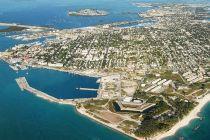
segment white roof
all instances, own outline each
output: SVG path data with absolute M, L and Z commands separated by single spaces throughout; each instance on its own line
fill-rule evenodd
M 132 97 L 126 97 L 122 100 L 126 102 L 131 102 L 132 101 Z
M 153 81 L 152 80 L 152 84 L 156 84 L 157 82 L 161 80 L 161 78 L 160 78 L 158 79 L 157 79 Z

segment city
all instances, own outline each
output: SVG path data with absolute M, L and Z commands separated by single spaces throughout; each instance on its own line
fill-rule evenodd
M 14 35 L 8 37 L 23 40 L 35 40 L 41 37 L 49 38 L 43 43 L 22 44 L 8 49 L 4 52 L 0 52 L 0 58 L 7 62 L 14 70 L 23 69 L 30 67 L 38 67 L 76 73 L 78 74 L 91 76 L 99 78 L 100 87 L 97 91 L 98 95 L 96 98 L 86 99 L 77 99 L 70 101 L 75 103 L 78 111 L 106 125 L 135 138 L 153 138 L 161 132 L 167 131 L 187 115 L 208 96 L 210 85 L 209 79 L 210 75 L 210 54 L 209 21 L 205 20 L 208 12 L 207 7 L 203 6 L 166 4 L 168 5 L 160 5 L 158 9 L 150 10 L 143 14 L 138 15 L 154 21 L 154 24 L 143 27 L 119 27 L 118 25 L 128 24 L 126 23 L 115 23 L 84 28 L 57 30 L 59 29 L 48 28 L 26 27 L 22 29 L 23 34 L 18 36 Z

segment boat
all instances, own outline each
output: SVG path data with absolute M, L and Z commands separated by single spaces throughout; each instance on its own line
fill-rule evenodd
M 195 131 L 199 129 L 200 127 L 200 125 L 196 126 L 194 129 L 193 127 L 193 131 Z

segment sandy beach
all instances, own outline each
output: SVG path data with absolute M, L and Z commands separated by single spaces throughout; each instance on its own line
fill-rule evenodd
M 151 139 L 154 140 L 160 140 L 166 137 L 173 135 L 181 128 L 188 125 L 193 119 L 199 118 L 198 114 L 207 103 L 210 102 L 210 98 L 209 89 L 207 92 L 208 94 L 201 99 L 199 99 L 197 100 L 198 104 L 191 112 L 176 124 L 168 131 L 160 134 L 156 136 L 153 138 Z
M 198 105 L 187 115 L 181 120 L 174 125 L 169 131 L 163 132 L 149 139 L 154 140 L 160 140 L 169 136 L 171 136 L 173 135 L 181 128 L 188 125 L 193 119 L 199 118 L 198 114 L 207 103 L 210 102 L 210 97 L 209 90 L 207 90 L 205 94 L 206 94 L 203 98 L 195 100 L 198 102 Z M 46 66 L 34 65 L 28 65 L 29 67 L 40 68 L 48 69 L 52 70 L 56 70 L 58 71 L 71 73 L 84 76 L 94 77 L 98 78 L 106 74 L 99 73 L 95 71 L 87 71 L 83 72 L 74 70 L 68 70 L 57 68 L 50 67 Z M 116 126 L 110 123 L 106 123 L 92 116 L 85 112 L 85 109 L 78 109 L 77 107 L 77 111 L 81 114 L 102 124 L 106 126 L 129 136 L 135 139 L 142 140 L 146 139 L 144 138 L 137 137 L 133 134 L 128 134 L 123 131 Z M 71 105 L 75 106 L 77 104 L 73 101 L 65 100 L 60 101 L 56 103 L 62 104 Z M 42 97 L 40 96 L 42 98 L 46 100 L 51 100 Z
M 197 99 L 198 105 L 187 115 L 181 120 L 174 125 L 169 131 L 163 132 L 154 137 L 148 139 L 155 140 L 160 140 L 169 136 L 171 136 L 173 135 L 181 128 L 188 125 L 193 119 L 199 118 L 198 114 L 207 103 L 210 102 L 210 98 L 209 89 L 206 93 L 206 95 L 201 99 Z M 112 124 L 108 123 L 106 123 L 94 117 L 87 113 L 86 113 L 85 109 L 78 109 L 76 106 L 77 111 L 81 114 L 106 126 L 129 136 L 135 139 L 141 140 L 145 140 L 145 138 L 136 137 L 136 136 L 132 134 L 128 134 L 123 131 L 116 126 Z M 48 67 L 46 66 L 34 65 L 29 67 L 42 68 L 54 70 L 65 72 L 67 72 L 84 76 L 94 77 L 98 77 L 97 78 L 103 75 L 103 74 L 92 71 L 87 72 L 80 72 L 73 70 L 67 70 L 56 68 Z M 62 104 L 66 104 L 75 106 L 76 104 L 72 102 L 66 101 L 59 101 L 58 103 Z M 43 96 L 42 98 L 44 99 Z

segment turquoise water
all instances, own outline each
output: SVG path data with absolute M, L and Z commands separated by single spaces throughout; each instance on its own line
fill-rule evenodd
M 0 139 L 3 140 L 60 140 L 91 140 L 120 139 L 125 140 L 130 139 L 123 135 L 96 123 L 77 113 L 73 107 L 48 102 L 33 95 L 25 92 L 21 92 L 14 79 L 20 75 L 9 68 L 8 65 L 0 61 Z
M 177 131 L 175 135 L 164 139 L 165 140 L 176 140 L 180 138 L 181 137 L 185 139 L 183 140 L 208 140 L 210 137 L 210 132 L 209 134 L 210 126 L 210 108 L 210 103 L 208 103 L 202 110 L 200 114 L 198 115 L 203 118 L 204 118 L 203 120 L 197 119 L 192 120 L 190 124 L 188 126 L 184 127 Z
M 26 92 L 21 92 L 14 79 L 20 76 L 26 76 L 29 82 L 32 86 L 56 97 L 61 98 L 73 98 L 92 97 L 96 96 L 96 92 L 82 92 L 75 89 L 79 87 L 97 88 L 98 84 L 94 81 L 98 79 L 68 74 L 50 70 L 40 69 L 31 69 L 17 73 L 11 70 L 8 65 L 0 61 L 0 140 L 85 140 L 127 140 L 131 138 L 101 125 L 77 113 L 73 107 L 51 103 Z M 139 8 L 132 5 L 132 2 L 171 2 L 175 3 L 186 2 L 185 0 L 175 0 L 171 1 L 165 0 L 110 0 L 76 0 L 78 1 L 66 0 L 0 0 L 0 22 L 13 22 L 25 24 L 45 26 L 51 26 L 57 28 L 69 28 L 82 27 L 119 21 L 131 21 L 140 19 L 136 13 L 148 10 L 148 8 Z M 182 136 L 187 139 L 192 140 L 208 139 L 210 137 L 209 128 L 210 121 L 209 116 L 210 104 L 203 109 L 205 110 L 200 114 L 206 118 L 202 121 L 198 120 L 193 121 L 191 124 L 177 132 L 175 136 L 168 138 L 171 140 L 175 140 Z M 76 10 L 84 8 L 94 8 L 108 11 L 111 15 L 104 17 L 69 17 L 67 14 L 68 10 Z M 15 45 L 23 42 L 10 39 L 5 37 L 5 34 L 0 34 L 0 52 Z M 195 3 L 200 2 L 205 3 L 209 0 L 190 0 Z M 196 131 L 192 131 L 194 127 L 199 124 L 200 128 Z
M 14 80 L 16 78 L 20 76 L 26 76 L 30 84 L 36 88 L 46 92 L 58 98 L 72 98 L 95 97 L 97 93 L 93 92 L 81 92 L 75 89 L 79 87 L 98 88 L 97 79 L 69 74 L 50 70 L 40 69 L 32 69 L 16 73 L 9 68 L 7 64 L 0 62 L 0 139 L 7 140 L 51 140 L 96 140 L 117 139 L 128 140 L 130 138 L 95 122 L 77 113 L 73 107 L 51 103 L 30 94 L 21 91 Z M 66 23 L 65 18 L 70 18 L 65 14 L 68 8 L 64 9 L 62 8 L 69 4 L 63 1 L 51 5 L 52 1 L 28 1 L 12 0 L 10 1 L 0 1 L 0 22 L 16 22 L 24 24 L 38 25 L 51 26 L 59 28 L 69 27 L 70 28 L 98 24 L 99 21 L 91 23 L 93 19 L 86 20 L 87 24 L 82 24 L 84 21 L 80 19 L 73 19 Z M 10 39 L 5 37 L 5 34 L 0 34 L 0 51 L 3 51 L 17 44 L 25 42 Z M 54 10 L 54 14 L 50 12 Z M 64 15 L 66 17 L 62 20 Z

